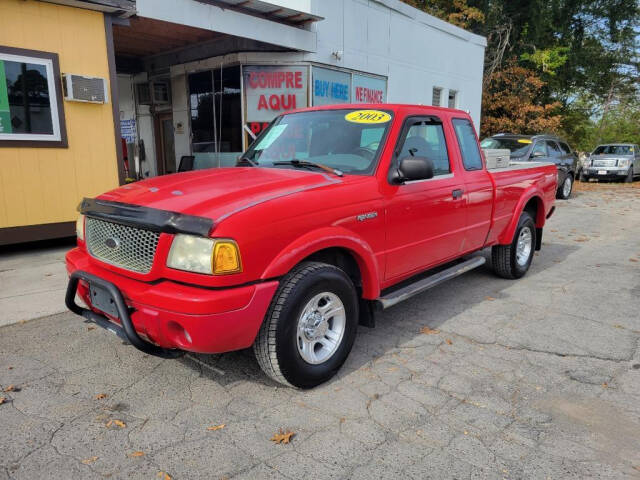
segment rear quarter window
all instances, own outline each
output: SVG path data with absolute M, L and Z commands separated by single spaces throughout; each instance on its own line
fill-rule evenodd
M 483 168 L 482 158 L 473 126 L 469 120 L 465 119 L 453 119 L 452 121 L 460 150 L 465 170 L 479 170 Z
M 563 153 L 568 154 L 572 153 L 570 148 L 567 144 L 563 142 L 559 142 L 558 144 Z

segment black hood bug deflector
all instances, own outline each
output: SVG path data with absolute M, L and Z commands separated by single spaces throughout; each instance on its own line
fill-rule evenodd
M 190 234 L 208 237 L 214 226 L 213 220 L 205 217 L 201 217 L 136 205 L 104 200 L 84 198 L 78 207 L 79 212 L 90 217 L 154 231 L 173 234 L 180 233 Z

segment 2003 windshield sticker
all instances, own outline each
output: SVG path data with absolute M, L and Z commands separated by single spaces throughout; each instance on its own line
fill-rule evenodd
M 382 123 L 388 123 L 391 119 L 391 115 L 385 112 L 374 110 L 358 110 L 349 113 L 345 115 L 345 120 L 355 123 L 377 124 Z

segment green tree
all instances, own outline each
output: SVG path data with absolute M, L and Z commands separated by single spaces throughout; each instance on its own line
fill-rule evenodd
M 619 134 L 626 131 L 625 117 L 634 118 L 629 110 L 640 95 L 640 63 L 638 42 L 640 26 L 640 2 L 636 0 L 460 0 L 451 2 L 440 0 L 405 0 L 409 3 L 435 16 L 487 37 L 488 43 L 485 60 L 483 119 L 494 123 L 498 109 L 489 104 L 496 93 L 495 87 L 505 80 L 502 74 L 505 70 L 524 75 L 519 81 L 526 81 L 533 73 L 542 83 L 528 99 L 534 107 L 552 106 L 546 110 L 552 113 L 554 123 L 560 120 L 559 131 L 567 135 L 572 143 L 582 145 L 595 141 L 598 131 Z M 502 110 L 506 122 L 517 113 Z M 514 57 L 517 65 L 526 69 L 514 71 Z M 482 131 L 489 131 L 494 128 L 482 125 Z

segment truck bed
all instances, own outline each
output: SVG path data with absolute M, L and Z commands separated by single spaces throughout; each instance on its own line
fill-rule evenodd
M 493 244 L 506 229 L 513 217 L 513 213 L 521 199 L 526 197 L 526 190 L 541 189 L 546 205 L 553 205 L 556 191 L 557 171 L 555 164 L 547 162 L 511 162 L 508 167 L 499 168 L 488 170 L 495 184 L 493 222 L 486 244 Z M 549 213 L 544 211 L 545 216 Z

